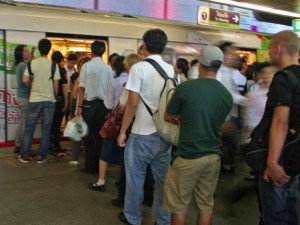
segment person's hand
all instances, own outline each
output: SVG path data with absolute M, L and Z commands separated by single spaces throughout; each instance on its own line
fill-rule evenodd
M 181 123 L 181 116 L 177 116 L 173 119 L 176 121 L 177 125 L 180 125 Z
M 117 143 L 119 147 L 125 147 L 126 135 L 125 133 L 120 133 L 117 139 Z
M 275 164 L 268 165 L 265 171 L 264 176 L 264 181 L 265 179 L 268 183 L 271 179 L 273 181 L 274 185 L 278 187 L 279 186 L 286 184 L 290 179 L 290 176 L 287 175 L 283 169 L 278 163 L 273 163 Z
M 64 113 L 67 111 L 68 105 L 69 104 L 65 104 L 62 110 L 63 114 Z
M 82 114 L 82 108 L 77 107 L 75 114 L 77 116 L 81 116 Z

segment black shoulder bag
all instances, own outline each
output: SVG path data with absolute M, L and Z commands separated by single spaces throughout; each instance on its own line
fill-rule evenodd
M 283 168 L 287 175 L 294 176 L 300 174 L 300 127 L 290 122 L 285 144 L 284 144 L 279 162 L 283 167 Z M 266 168 L 267 159 L 268 155 L 268 144 L 269 140 L 268 137 L 269 136 L 265 137 L 255 134 L 255 130 L 251 136 L 251 140 L 249 143 L 242 146 L 241 151 L 247 164 L 256 172 L 263 174 Z M 300 93 L 296 93 L 300 91 L 300 83 L 299 81 L 292 72 L 285 70 L 284 72 L 286 73 L 289 81 L 292 85 L 293 89 L 293 101 L 294 107 L 292 108 L 290 113 L 295 113 L 295 104 L 298 94 L 300 98 Z M 297 120 L 300 121 L 300 118 Z

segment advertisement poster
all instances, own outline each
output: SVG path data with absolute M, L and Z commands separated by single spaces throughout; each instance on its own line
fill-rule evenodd
M 262 49 L 258 49 L 257 52 L 257 62 L 261 63 L 262 62 L 269 62 L 270 60 L 269 55 L 269 51 L 267 50 Z

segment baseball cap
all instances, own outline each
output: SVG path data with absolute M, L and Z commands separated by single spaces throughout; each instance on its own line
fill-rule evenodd
M 207 45 L 202 47 L 202 53 L 199 57 L 198 59 L 200 63 L 201 64 L 207 67 L 210 67 L 214 65 L 212 63 L 215 61 L 219 61 L 223 62 L 224 58 L 224 55 L 220 48 L 212 45 Z

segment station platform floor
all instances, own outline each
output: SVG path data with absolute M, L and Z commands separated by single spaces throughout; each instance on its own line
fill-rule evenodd
M 82 155 L 79 165 L 75 167 L 69 165 L 70 155 L 59 159 L 49 154 L 47 163 L 39 164 L 33 161 L 28 164 L 24 164 L 16 160 L 16 156 L 13 152 L 13 147 L 0 148 L 0 225 L 122 225 L 117 216 L 122 210 L 111 205 L 109 202 L 117 196 L 117 190 L 115 184 L 118 178 L 119 165 L 110 165 L 108 169 L 105 192 L 96 192 L 88 188 L 88 183 L 97 180 L 97 176 L 82 173 L 78 170 L 83 164 L 83 159 Z M 237 158 L 237 168 L 235 174 L 220 174 L 216 195 L 213 221 L 213 225 L 253 225 L 258 224 L 259 215 L 255 191 L 255 182 L 244 181 L 244 177 L 248 175 L 249 169 L 242 160 Z M 145 206 L 142 211 L 143 217 L 143 225 L 153 225 L 152 209 Z M 191 205 L 188 215 L 188 225 L 196 224 L 196 219 L 197 213 Z M 61 145 L 68 149 L 69 154 L 71 144 L 68 140 Z M 34 145 L 32 149 L 37 151 L 38 145 Z M 300 216 L 300 205 L 298 201 L 298 211 Z

